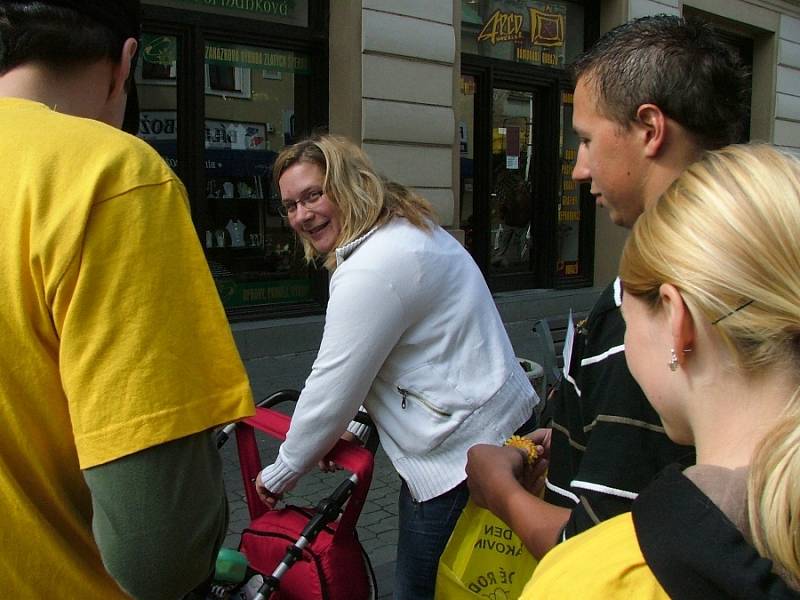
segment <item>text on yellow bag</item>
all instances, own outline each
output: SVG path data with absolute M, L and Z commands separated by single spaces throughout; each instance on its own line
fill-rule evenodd
M 518 598 L 537 565 L 537 561 L 529 552 L 516 534 L 500 519 L 487 510 L 480 508 L 470 500 L 467 504 L 440 559 L 436 583 L 436 600 L 463 600 L 472 599 L 509 600 Z

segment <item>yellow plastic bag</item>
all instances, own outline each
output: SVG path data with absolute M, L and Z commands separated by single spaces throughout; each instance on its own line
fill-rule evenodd
M 436 600 L 508 600 L 517 599 L 531 576 L 538 562 L 527 550 L 517 535 L 500 519 L 487 510 L 480 508 L 470 500 L 461 515 L 440 559 L 436 581 Z

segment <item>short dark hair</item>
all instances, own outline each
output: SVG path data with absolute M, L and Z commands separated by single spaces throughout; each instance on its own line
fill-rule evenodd
M 640 18 L 616 27 L 602 36 L 598 42 L 570 66 L 576 84 L 581 78 L 597 92 L 599 112 L 626 128 L 635 121 L 638 107 L 647 103 L 655 104 L 669 117 L 685 127 L 703 149 L 714 149 L 740 140 L 743 116 L 747 113 L 746 101 L 749 77 L 737 54 L 714 33 L 710 26 L 697 19 L 660 15 Z
M 129 37 L 138 38 L 139 18 L 139 0 L 84 0 L 80 2 L 61 0 L 24 1 L 20 0 L 4 0 L 0 5 L 0 75 L 27 62 L 41 62 L 51 67 L 68 68 L 106 58 L 115 61 L 119 60 L 124 42 Z

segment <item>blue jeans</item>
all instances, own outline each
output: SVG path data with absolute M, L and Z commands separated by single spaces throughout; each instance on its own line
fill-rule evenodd
M 399 498 L 399 534 L 393 600 L 433 600 L 439 559 L 462 512 L 468 498 L 468 491 L 465 481 L 446 493 L 427 501 L 421 502 L 414 501 L 404 481 L 401 487 Z

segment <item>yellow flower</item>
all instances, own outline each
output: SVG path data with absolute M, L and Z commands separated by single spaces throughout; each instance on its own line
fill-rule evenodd
M 538 455 L 536 448 L 536 444 L 530 439 L 516 435 L 512 435 L 505 443 L 504 445 L 519 448 L 527 453 L 527 463 L 531 464 L 534 462 Z

